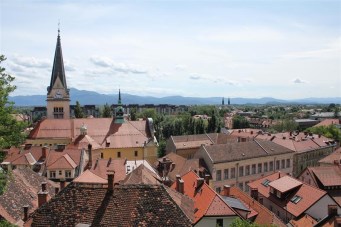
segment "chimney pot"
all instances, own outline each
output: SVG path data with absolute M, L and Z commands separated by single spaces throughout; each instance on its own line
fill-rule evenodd
M 209 174 L 205 174 L 204 180 L 205 178 L 205 183 L 209 185 L 210 175 Z
M 178 192 L 182 194 L 184 194 L 184 180 L 180 179 L 179 182 L 179 188 Z
M 88 144 L 88 153 L 89 159 L 88 164 L 90 170 L 92 166 L 92 145 L 90 144 Z
M 115 172 L 113 171 L 109 171 L 107 172 L 108 184 L 108 189 L 109 191 L 113 191 L 114 189 L 114 178 Z
M 48 147 L 47 146 L 43 146 L 45 147 L 42 147 L 42 159 L 46 159 L 47 155 L 47 151 Z
M 28 205 L 24 205 L 23 207 L 24 215 L 23 221 L 26 222 L 28 219 L 28 212 L 29 206 Z
M 253 199 L 258 200 L 258 188 L 251 188 L 251 196 Z
M 328 215 L 331 216 L 336 216 L 338 213 L 338 209 L 337 205 L 328 205 Z
M 197 178 L 197 184 L 196 188 L 200 188 L 204 183 L 204 178 Z
M 230 185 L 224 185 L 223 191 L 223 195 L 226 196 L 230 196 L 230 187 L 231 189 Z
M 47 185 L 47 182 L 43 182 L 42 181 L 41 186 L 43 192 L 47 191 L 47 187 L 46 189 Z
M 181 180 L 181 177 L 178 173 L 176 176 L 176 191 L 179 191 L 179 180 Z
M 55 195 L 57 195 L 59 191 L 59 188 L 57 187 L 55 187 Z
M 40 207 L 47 202 L 47 198 L 48 192 L 46 191 L 42 191 L 38 193 L 38 207 Z

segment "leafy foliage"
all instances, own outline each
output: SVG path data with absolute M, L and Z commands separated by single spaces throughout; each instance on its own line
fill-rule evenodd
M 84 114 L 79 102 L 80 101 L 76 101 L 76 104 L 74 112 L 75 112 L 75 118 L 83 118 L 84 116 Z
M 26 126 L 26 123 L 16 121 L 12 114 L 14 113 L 13 108 L 13 103 L 9 102 L 8 99 L 9 94 L 15 90 L 17 87 L 11 84 L 15 78 L 5 72 L 5 68 L 1 67 L 1 63 L 7 59 L 2 55 L 0 55 L 0 151 L 4 149 L 8 148 L 12 146 L 18 146 L 24 142 L 26 136 L 23 132 Z
M 249 127 L 249 123 L 245 117 L 237 115 L 236 115 L 232 118 L 233 124 L 233 129 L 238 129 L 247 128 Z
M 230 227 L 264 227 L 269 225 L 260 225 L 256 223 L 252 223 L 246 220 L 243 220 L 239 218 L 235 218 L 237 219 L 234 219 L 232 223 L 231 222 Z M 271 225 L 269 226 L 273 226 L 275 225 Z
M 325 137 L 340 141 L 341 141 L 341 130 L 339 129 L 334 125 L 329 125 L 331 126 L 324 126 L 312 127 L 305 130 L 306 131 L 315 134 L 319 134 L 325 136 Z
M 110 106 L 106 103 L 103 108 L 103 110 L 101 116 L 104 118 L 110 118 L 112 116 L 112 112 Z
M 166 153 L 166 141 L 162 140 L 160 142 L 159 140 L 158 152 L 158 156 L 159 158 L 164 156 Z
M 298 124 L 293 120 L 287 119 L 283 119 L 285 120 L 281 120 L 276 124 L 271 127 L 270 131 L 275 132 L 281 132 L 290 131 L 294 131 L 298 129 Z

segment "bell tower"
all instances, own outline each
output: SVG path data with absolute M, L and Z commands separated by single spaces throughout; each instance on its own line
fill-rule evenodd
M 64 66 L 62 52 L 60 37 L 60 31 L 58 27 L 58 34 L 53 65 L 50 84 L 47 88 L 47 118 L 52 119 L 70 119 L 70 99 L 69 90 L 67 87 Z

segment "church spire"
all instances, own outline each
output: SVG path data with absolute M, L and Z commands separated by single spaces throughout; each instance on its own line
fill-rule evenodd
M 50 85 L 48 88 L 48 93 L 50 93 L 56 82 L 58 78 L 59 78 L 61 85 L 65 90 L 67 90 L 67 86 L 66 81 L 64 66 L 62 52 L 60 37 L 60 30 L 58 25 L 58 32 L 57 41 L 54 58 L 53 67 L 51 77 Z
M 121 99 L 121 97 L 120 88 L 119 91 L 118 104 L 121 105 L 122 104 Z

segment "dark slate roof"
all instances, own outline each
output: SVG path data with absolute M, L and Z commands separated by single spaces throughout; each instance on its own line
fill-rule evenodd
M 212 160 L 213 163 L 217 163 L 231 161 L 243 160 L 265 156 L 268 156 L 293 152 L 293 151 L 289 149 L 279 145 L 271 141 L 254 140 L 254 141 L 241 142 L 237 142 L 225 144 L 220 144 L 203 147 L 207 152 Z
M 57 78 L 59 77 L 60 80 L 63 85 L 63 86 L 66 90 L 67 88 L 65 73 L 63 59 L 62 52 L 61 43 L 60 39 L 59 30 L 58 31 L 57 43 L 56 46 L 54 60 L 51 78 L 50 85 L 48 92 L 50 92 Z
M 79 184 L 71 183 L 58 194 L 48 202 L 31 214 L 28 223 L 32 223 L 32 226 L 75 226 L 80 223 L 92 226 L 190 226 L 191 224 L 189 220 L 170 196 L 162 185 L 117 185 L 112 192 L 102 187 L 94 188 L 85 184 Z
M 250 213 L 250 209 L 245 206 L 239 199 L 232 197 L 225 196 L 221 196 L 222 198 L 230 207 L 246 211 L 249 211 Z

